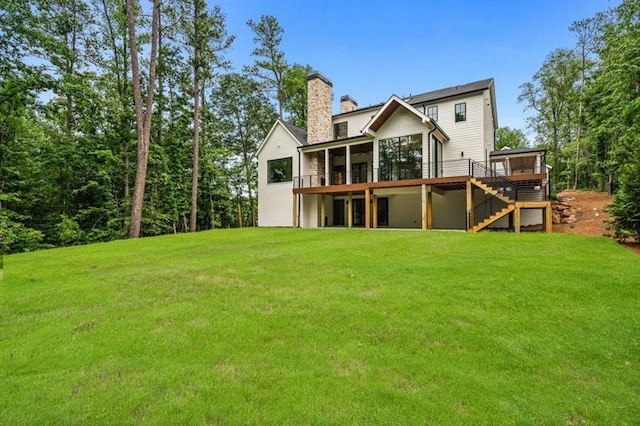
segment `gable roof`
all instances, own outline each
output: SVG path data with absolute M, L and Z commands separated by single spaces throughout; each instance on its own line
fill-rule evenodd
M 282 126 L 285 130 L 299 146 L 304 146 L 308 144 L 307 139 L 307 131 L 291 124 L 279 118 L 275 122 L 272 127 L 259 146 L 256 152 L 257 156 L 270 138 L 277 126 Z
M 373 136 L 382 127 L 398 108 L 402 107 L 403 108 L 417 117 L 425 124 L 433 130 L 439 133 L 441 139 L 445 141 L 449 140 L 448 136 L 440 126 L 434 121 L 395 95 L 392 95 L 389 99 L 371 119 L 360 133 Z
M 304 145 L 308 145 L 307 138 L 307 131 L 283 120 L 279 120 L 284 126 L 300 144 Z

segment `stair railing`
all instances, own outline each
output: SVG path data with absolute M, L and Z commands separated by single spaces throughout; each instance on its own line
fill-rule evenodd
M 501 197 L 503 197 L 513 202 L 518 199 L 518 184 L 505 176 L 487 167 L 482 163 L 471 161 L 470 175 L 496 191 L 491 197 L 479 204 L 473 207 L 466 212 L 466 229 L 469 230 L 480 222 L 477 218 L 482 211 L 483 220 L 496 213 L 498 210 L 495 206 L 496 203 L 503 206 L 507 204 Z

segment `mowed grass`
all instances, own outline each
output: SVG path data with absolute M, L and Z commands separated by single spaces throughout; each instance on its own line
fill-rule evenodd
M 0 282 L 0 424 L 584 424 L 638 424 L 640 420 L 640 257 L 608 239 L 570 235 L 340 230 L 250 229 L 214 231 L 67 248 L 5 257 L 4 280 Z

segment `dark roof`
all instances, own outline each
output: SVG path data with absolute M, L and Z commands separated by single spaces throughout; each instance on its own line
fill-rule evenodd
M 307 131 L 301 128 L 295 126 L 283 120 L 279 120 L 291 133 L 298 141 L 300 143 L 303 145 L 307 145 Z
M 429 102 L 437 100 L 475 92 L 488 89 L 492 86 L 494 81 L 492 78 L 482 80 L 465 84 L 463 85 L 450 87 L 433 91 L 411 96 L 405 99 L 406 102 L 413 105 Z
M 494 78 L 490 78 L 469 83 L 463 85 L 455 86 L 428 92 L 427 92 L 402 99 L 406 102 L 412 105 L 436 101 L 437 100 L 466 94 L 488 89 L 494 84 Z M 378 108 L 384 105 L 384 101 L 383 103 L 372 105 L 347 112 L 333 115 L 335 117 L 344 114 L 349 114 L 364 111 L 364 110 Z
M 529 153 L 542 152 L 546 152 L 546 149 L 540 148 L 519 148 L 515 149 L 504 149 L 496 151 L 492 151 L 489 156 L 498 156 L 511 155 Z

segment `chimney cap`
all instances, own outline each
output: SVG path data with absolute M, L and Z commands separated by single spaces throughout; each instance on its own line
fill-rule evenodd
M 356 100 L 351 97 L 352 96 L 347 95 L 343 95 L 340 99 L 340 102 L 350 102 L 357 106 L 357 104 Z
M 307 81 L 318 78 L 325 82 L 325 83 L 331 87 L 333 86 L 332 82 L 326 77 L 318 71 L 314 71 L 308 75 L 306 76 Z

